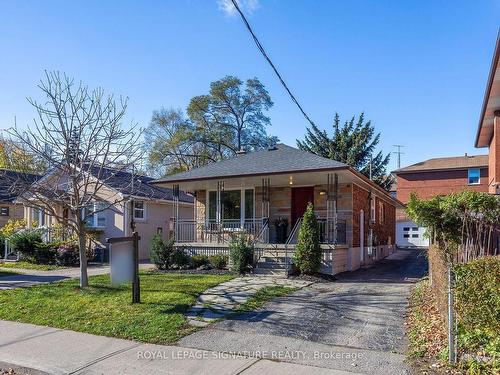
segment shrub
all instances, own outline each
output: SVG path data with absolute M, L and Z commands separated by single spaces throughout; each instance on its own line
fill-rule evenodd
M 63 266 L 78 266 L 80 262 L 79 261 L 79 248 L 77 244 L 73 243 L 65 243 L 60 245 L 57 249 L 56 254 L 56 264 Z
M 3 239 L 7 238 L 11 236 L 17 231 L 26 227 L 26 221 L 23 219 L 9 219 L 5 225 L 1 228 L 0 229 L 0 238 Z
M 150 257 L 152 262 L 161 270 L 170 268 L 172 264 L 173 241 L 164 242 L 160 235 L 155 235 L 151 242 Z
M 320 270 L 321 264 L 322 253 L 319 242 L 319 230 L 317 221 L 313 210 L 313 206 L 310 202 L 303 217 L 299 232 L 294 259 L 295 265 L 300 272 L 306 274 L 312 274 L 316 273 Z
M 497 335 L 500 330 L 500 256 L 491 256 L 478 259 L 465 264 L 459 264 L 454 267 L 456 280 L 455 285 L 455 306 L 458 325 L 458 333 L 459 347 L 470 353 L 483 352 L 487 355 L 496 359 L 496 365 L 500 367 L 500 340 Z
M 171 256 L 171 266 L 174 268 L 183 269 L 190 268 L 192 265 L 192 260 L 190 256 L 181 248 L 174 248 L 172 253 Z
M 57 248 L 59 245 L 59 243 L 47 243 L 39 242 L 34 244 L 34 252 L 27 258 L 30 262 L 38 264 L 54 264 L 56 260 Z
M 211 265 L 215 268 L 219 269 L 223 269 L 227 268 L 229 257 L 227 254 L 216 254 L 209 257 L 209 261 Z
M 13 235 L 9 238 L 10 243 L 13 251 L 20 252 L 22 256 L 28 260 L 33 257 L 36 250 L 36 245 L 42 242 L 42 236 L 40 231 L 34 230 L 25 230 L 17 233 Z
M 248 272 L 252 268 L 253 260 L 253 247 L 249 245 L 248 236 L 243 233 L 242 234 L 232 239 L 230 245 L 230 257 L 232 265 L 231 266 L 232 270 L 241 274 Z
M 195 268 L 202 267 L 200 266 L 205 266 L 210 264 L 209 259 L 209 257 L 205 255 L 195 255 L 191 257 L 192 266 Z

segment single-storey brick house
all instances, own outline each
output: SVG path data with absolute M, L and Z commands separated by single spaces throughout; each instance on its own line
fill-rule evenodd
M 164 187 L 168 186 L 190 192 L 195 196 L 195 220 L 179 220 L 174 223 L 177 244 L 191 251 L 210 253 L 227 250 L 229 241 L 235 233 L 246 232 L 254 243 L 257 253 L 256 266 L 262 268 L 272 265 L 282 271 L 287 268 L 295 245 L 302 217 L 309 202 L 313 203 L 320 227 L 320 239 L 324 253 L 323 272 L 332 274 L 357 268 L 361 265 L 386 256 L 394 250 L 395 232 L 395 212 L 399 202 L 382 188 L 348 165 L 282 144 L 270 148 L 247 153 L 241 153 L 233 158 L 163 178 L 154 182 Z

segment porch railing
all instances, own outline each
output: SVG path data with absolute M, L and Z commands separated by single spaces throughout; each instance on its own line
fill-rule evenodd
M 266 217 L 243 220 L 222 220 L 221 222 L 200 220 L 179 220 L 176 224 L 173 220 L 175 240 L 178 243 L 229 243 L 233 237 L 242 233 L 246 233 L 252 243 L 270 243 L 269 226 L 269 221 Z M 347 244 L 346 225 L 346 220 L 337 220 L 336 222 L 330 219 L 322 218 L 317 218 L 320 243 L 327 244 Z M 300 218 L 291 230 L 286 243 L 292 245 L 297 243 L 299 230 L 302 222 Z
M 269 239 L 269 234 L 267 222 L 267 218 L 256 218 L 242 221 L 240 220 L 222 220 L 221 222 L 200 220 L 179 220 L 176 224 L 174 219 L 175 237 L 175 241 L 178 243 L 200 242 L 205 243 L 224 243 L 229 242 L 234 236 L 245 232 L 249 236 L 250 241 L 255 242 L 267 243 Z

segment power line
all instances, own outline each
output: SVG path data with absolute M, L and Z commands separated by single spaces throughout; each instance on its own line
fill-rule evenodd
M 400 169 L 401 167 L 401 155 L 405 153 L 401 151 L 401 148 L 405 146 L 403 145 L 402 145 L 397 144 L 392 146 L 397 148 L 397 151 L 392 152 L 393 154 L 397 154 L 398 159 L 397 164 L 397 168 Z
M 292 100 L 297 106 L 303 115 L 312 126 L 314 126 L 314 123 L 306 113 L 296 98 L 288 87 L 284 80 L 273 63 L 269 57 L 255 34 L 246 18 L 237 3 L 237 0 L 231 0 L 235 8 L 240 15 L 248 30 L 252 36 L 254 41 L 258 48 L 261 53 L 271 66 L 283 86 L 290 96 Z

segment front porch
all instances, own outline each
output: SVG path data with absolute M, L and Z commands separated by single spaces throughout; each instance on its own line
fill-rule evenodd
M 183 220 L 173 217 L 171 223 L 171 231 L 177 244 L 190 244 L 190 246 L 208 244 L 227 245 L 237 235 L 245 232 L 252 244 L 296 244 L 303 216 L 309 202 L 313 204 L 318 223 L 319 236 L 321 244 L 338 245 L 349 245 L 352 241 L 352 184 L 342 174 L 313 172 L 271 176 L 271 177 L 234 178 L 223 180 L 211 180 L 196 184 L 192 187 L 195 197 L 195 218 L 191 220 Z

